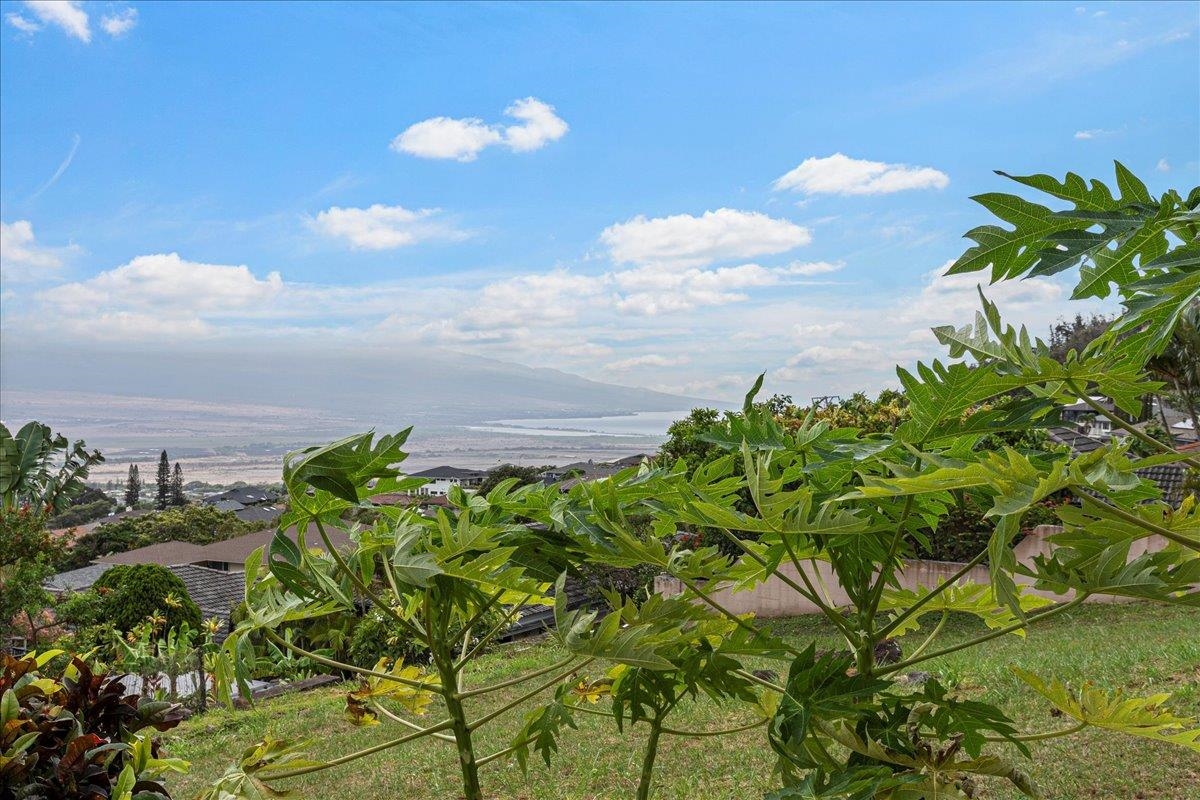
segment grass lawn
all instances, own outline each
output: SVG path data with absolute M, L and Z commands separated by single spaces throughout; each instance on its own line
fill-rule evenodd
M 1200 717 L 1200 610 L 1138 605 L 1085 605 L 1057 617 L 1022 639 L 1013 636 L 920 665 L 968 697 L 1000 703 L 1028 731 L 1064 726 L 1049 715 L 1049 706 L 1007 671 L 1009 663 L 1074 682 L 1086 677 L 1107 688 L 1122 687 L 1133 693 L 1172 692 L 1177 713 Z M 251 711 L 211 711 L 164 735 L 169 754 L 192 760 L 191 774 L 170 779 L 173 796 L 188 799 L 221 774 L 243 748 L 266 734 L 312 739 L 311 752 L 320 759 L 332 758 L 399 735 L 395 723 L 360 729 L 342 718 L 344 686 L 268 700 Z M 1182 748 L 1095 729 L 1073 737 L 1032 744 L 1033 762 L 1026 765 L 1046 798 L 1119 798 L 1189 800 L 1200 798 L 1200 755 Z M 641 725 L 619 736 L 611 719 L 577 714 L 579 730 L 567 732 L 549 769 L 532 753 L 529 776 L 523 776 L 514 761 L 499 761 L 483 768 L 483 786 L 490 796 L 525 800 L 582 800 L 633 797 L 645 732 Z M 664 738 L 659 754 L 655 798 L 754 799 L 775 786 L 770 776 L 774 761 L 762 727 L 735 735 L 697 740 Z M 388 798 L 396 800 L 461 797 L 453 745 L 427 740 L 285 783 L 304 798 Z M 472 676 L 479 682 L 488 682 L 548 663 L 562 655 L 552 643 L 511 644 L 480 661 Z M 728 727 L 750 718 L 745 709 L 723 708 L 706 700 L 677 709 L 669 725 L 693 729 Z M 801 644 L 816 639 L 819 647 L 837 647 L 837 640 L 819 618 L 809 617 L 776 621 L 776 631 Z M 508 745 L 519 711 L 482 729 L 478 750 L 482 755 Z M 965 617 L 953 620 L 938 643 L 950 644 L 978 634 L 983 628 Z M 1008 799 L 1021 796 L 1004 783 L 985 783 L 979 797 Z M 515 690 L 487 696 L 479 708 L 494 707 L 520 694 Z M 920 642 L 916 633 L 901 641 Z

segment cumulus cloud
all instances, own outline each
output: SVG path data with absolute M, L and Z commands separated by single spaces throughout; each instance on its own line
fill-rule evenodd
M 475 331 L 501 328 L 514 328 L 560 324 L 574 319 L 582 307 L 603 290 L 603 278 L 570 273 L 564 269 L 548 273 L 523 275 L 490 283 L 483 288 L 476 302 L 464 311 L 457 319 L 457 329 Z
M 504 130 L 504 141 L 514 152 L 526 152 L 539 149 L 548 143 L 562 138 L 569 130 L 568 124 L 555 114 L 553 107 L 533 97 L 528 97 L 513 103 L 505 110 L 505 114 L 515 119 L 520 120 L 520 124 L 508 126 Z
M 643 367 L 663 367 L 685 365 L 690 363 L 690 358 L 685 355 L 673 356 L 665 356 L 652 353 L 623 359 L 606 364 L 604 368 L 611 371 L 626 371 Z
M 961 325 L 973 318 L 974 313 L 980 306 L 978 287 L 982 279 L 979 273 L 952 275 L 945 274 L 954 260 L 949 260 L 941 267 L 923 275 L 924 284 L 917 296 L 908 298 L 901 305 L 897 318 L 903 322 L 928 322 L 931 326 L 954 322 Z M 1048 278 L 1033 277 L 1018 281 L 1004 281 L 984 288 L 988 299 L 999 304 L 1007 311 L 1019 314 L 1035 309 L 1058 307 L 1066 294 L 1062 285 Z
M 23 32 L 30 33 L 39 30 L 46 25 L 51 25 L 60 29 L 69 36 L 85 43 L 91 42 L 91 33 L 88 14 L 84 9 L 81 0 L 25 0 L 24 6 L 36 17 L 37 22 L 18 14 L 8 14 L 8 21 Z
M 393 139 L 390 146 L 393 150 L 424 158 L 437 159 L 453 159 L 462 162 L 474 161 L 483 150 L 493 145 L 504 145 L 514 152 L 531 152 L 561 138 L 570 130 L 568 124 L 555 113 L 554 107 L 534 97 L 514 101 L 503 113 L 519 122 L 513 125 L 489 124 L 478 118 L 454 118 L 439 116 L 415 123 Z
M 122 36 L 134 28 L 138 21 L 138 12 L 136 8 L 128 7 L 116 12 L 103 16 L 100 22 L 101 28 L 109 35 L 115 38 Z
M 761 255 L 781 253 L 810 243 L 812 238 L 809 230 L 788 220 L 769 217 L 763 213 L 722 208 L 697 216 L 682 214 L 652 219 L 640 215 L 626 222 L 612 225 L 601 233 L 600 240 L 608 249 L 611 257 L 615 263 L 657 264 L 671 265 L 683 268 L 706 265 L 716 261 L 749 258 Z
M 343 208 L 335 206 L 320 212 L 310 223 L 313 229 L 326 236 L 347 240 L 354 249 L 381 250 L 392 249 L 429 240 L 461 240 L 469 235 L 438 219 L 441 209 L 410 210 L 403 207 L 375 204 L 367 208 Z
M 1171 166 L 1166 158 L 1161 158 L 1157 163 L 1156 170 L 1163 173 L 1171 171 Z
M 201 313 L 224 313 L 249 308 L 268 302 L 283 290 L 283 282 L 279 272 L 271 272 L 263 279 L 256 278 L 248 267 L 200 263 L 185 260 L 176 253 L 139 256 L 127 263 L 83 281 L 67 283 L 42 292 L 39 297 L 55 306 L 75 311 L 83 309 L 101 314 L 160 312 L 165 317 L 181 317 L 186 320 L 196 320 Z
M 31 223 L 27 220 L 18 220 L 12 223 L 0 222 L 0 270 L 5 281 L 27 281 L 43 279 L 51 275 L 63 265 L 65 257 L 79 248 L 73 246 L 63 247 L 47 247 L 37 243 Z
M 773 187 L 776 191 L 790 190 L 808 194 L 865 195 L 886 194 L 908 190 L 945 188 L 949 183 L 949 176 L 933 167 L 918 167 L 852 158 L 839 152 L 824 158 L 810 157 L 774 182 Z

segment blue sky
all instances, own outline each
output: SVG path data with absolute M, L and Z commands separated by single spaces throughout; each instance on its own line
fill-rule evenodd
M 737 397 L 762 369 L 771 388 L 803 398 L 889 384 L 895 365 L 938 353 L 927 328 L 971 317 L 975 280 L 939 278 L 938 271 L 964 249 L 961 233 L 986 219 L 969 195 L 1010 189 L 992 170 L 1111 177 L 1111 159 L 1120 159 L 1157 189 L 1194 186 L 1200 173 L 1200 6 L 1195 3 L 668 5 L 0 3 L 0 213 L 4 224 L 2 308 L 5 345 L 196 350 L 445 348 L 567 371 L 603 380 L 719 398 Z M 1040 279 L 990 290 L 1007 314 L 1038 329 L 1076 310 L 1059 284 Z

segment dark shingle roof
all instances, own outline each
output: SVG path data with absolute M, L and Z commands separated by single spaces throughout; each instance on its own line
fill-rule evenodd
M 78 569 L 59 573 L 48 578 L 43 585 L 46 590 L 55 593 L 86 591 L 109 569 L 114 565 L 111 564 L 92 564 Z
M 243 503 L 233 500 L 223 500 L 211 501 L 205 500 L 207 504 L 220 511 L 240 511 L 246 507 Z
M 282 514 L 282 510 L 273 506 L 252 506 L 242 508 L 235 511 L 235 515 L 241 520 L 245 522 L 264 523 L 270 524 L 275 522 Z
M 1055 442 L 1068 445 L 1074 452 L 1079 454 L 1091 452 L 1104 446 L 1104 442 L 1068 427 L 1053 427 L 1046 430 L 1050 439 Z
M 244 599 L 244 574 L 236 572 L 228 572 L 195 565 L 177 565 L 170 568 L 183 582 L 191 598 L 199 607 L 204 617 L 216 616 L 223 620 L 228 618 L 231 610 Z
M 1162 464 L 1134 471 L 1138 476 L 1156 484 L 1162 493 L 1164 501 L 1175 508 L 1183 501 L 1183 489 L 1187 474 L 1186 468 L 1180 464 Z
M 219 562 L 240 565 L 259 547 L 268 546 L 275 535 L 274 528 L 261 531 L 210 544 L 200 548 L 199 557 L 186 563 Z M 340 549 L 350 545 L 350 538 L 338 528 L 329 528 L 327 533 L 335 548 Z M 305 537 L 305 547 L 325 550 L 324 544 L 318 533 L 310 528 Z M 296 541 L 296 530 L 294 526 L 285 531 L 289 538 Z
M 203 546 L 177 541 L 169 541 L 119 553 L 102 556 L 95 560 L 100 563 L 113 564 L 157 564 L 165 566 L 194 563 L 203 560 Z
M 254 487 L 239 487 L 206 497 L 201 502 L 211 505 L 224 501 L 231 501 L 246 505 L 251 505 L 276 501 L 279 496 L 277 492 L 273 490 Z
M 486 471 L 455 467 L 444 465 L 410 474 L 410 477 L 435 479 L 439 478 L 454 479 L 473 479 L 477 478 L 481 479 L 487 475 Z

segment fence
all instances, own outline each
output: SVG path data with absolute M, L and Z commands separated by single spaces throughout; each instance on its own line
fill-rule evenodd
M 736 593 L 728 588 L 720 588 L 710 593 L 713 600 L 735 614 L 752 613 L 759 617 L 779 617 L 820 613 L 818 607 L 794 591 L 780 577 L 772 576 L 753 589 Z M 964 563 L 926 560 L 908 560 L 897 576 L 901 587 L 911 590 L 921 586 L 933 588 L 963 569 Z M 836 607 L 848 605 L 850 601 L 829 564 L 823 561 L 805 562 L 805 573 L 823 594 L 826 601 Z M 1045 525 L 1033 528 L 1013 549 L 1019 563 L 1030 567 L 1037 556 L 1049 554 L 1054 548 L 1047 538 L 1062 531 L 1062 527 Z M 1129 560 L 1163 548 L 1168 543 L 1163 537 L 1155 535 L 1134 542 L 1130 548 Z M 676 596 L 684 591 L 683 583 L 669 576 L 661 575 L 655 579 L 655 591 L 665 596 Z M 987 566 L 975 566 L 964 575 L 963 582 L 988 583 L 990 579 Z M 1060 601 L 1070 600 L 1074 595 L 1073 591 L 1062 594 L 1027 588 L 1026 592 Z M 779 566 L 778 572 L 795 582 L 801 578 L 794 564 L 786 562 Z M 1128 598 L 1097 594 L 1089 596 L 1086 602 L 1128 602 Z

